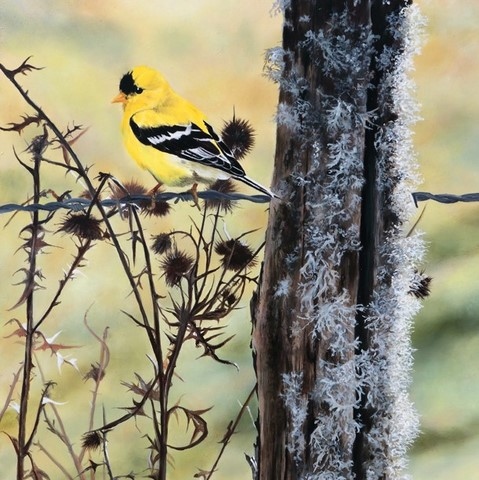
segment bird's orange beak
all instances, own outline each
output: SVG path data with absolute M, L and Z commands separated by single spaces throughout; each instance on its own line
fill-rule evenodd
M 126 95 L 122 92 L 120 91 L 117 96 L 116 96 L 112 99 L 111 103 L 120 103 L 125 104 L 127 101 Z

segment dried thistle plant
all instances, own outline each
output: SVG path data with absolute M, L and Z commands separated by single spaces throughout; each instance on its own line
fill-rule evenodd
M 193 218 L 187 230 L 158 231 L 147 242 L 145 230 L 159 227 L 152 217 L 164 217 L 172 212 L 171 204 L 156 197 L 163 192 L 161 185 L 150 191 L 136 181 L 119 182 L 108 174 L 101 174 L 95 179 L 91 179 L 89 168 L 83 165 L 72 147 L 87 131 L 76 124 L 61 131 L 16 80 L 17 75 L 38 70 L 26 60 L 20 67 L 10 71 L 0 64 L 0 69 L 27 101 L 34 112 L 2 129 L 22 134 L 26 128 L 38 127 L 40 132 L 32 141 L 25 152 L 31 159 L 16 158 L 31 175 L 34 193 L 28 203 L 38 204 L 47 191 L 54 197 L 59 207 L 44 214 L 34 211 L 29 222 L 21 232 L 22 248 L 27 257 L 27 267 L 23 268 L 22 293 L 13 308 L 25 307 L 26 323 L 12 318 L 10 337 L 17 337 L 24 342 L 25 361 L 19 369 L 8 395 L 9 400 L 20 391 L 18 433 L 11 436 L 18 467 L 17 478 L 48 478 L 49 474 L 38 467 L 32 447 L 36 445 L 66 477 L 86 479 L 102 468 L 110 479 L 113 475 L 106 438 L 109 431 L 141 416 L 151 420 L 146 437 L 149 450 L 148 473 L 151 478 L 165 480 L 172 449 L 168 432 L 172 418 L 184 418 L 190 437 L 183 445 L 175 445 L 174 450 L 186 450 L 202 443 L 209 433 L 204 414 L 211 408 L 204 405 L 189 409 L 180 399 L 172 407 L 171 388 L 174 377 L 179 378 L 178 370 L 184 345 L 189 341 L 205 356 L 222 364 L 233 364 L 223 357 L 222 350 L 234 337 L 226 334 L 226 319 L 239 305 L 248 283 L 256 283 L 254 268 L 262 246 L 254 251 L 241 237 L 224 241 L 219 234 L 220 219 L 237 205 L 228 196 L 236 191 L 231 181 L 218 181 L 210 187 L 223 195 L 206 200 L 197 223 Z M 92 389 L 86 432 L 78 449 L 69 435 L 59 408 L 47 395 L 54 386 L 43 378 L 42 403 L 37 407 L 36 418 L 43 417 L 46 429 L 63 443 L 74 465 L 74 473 L 69 472 L 40 438 L 40 422 L 36 421 L 33 430 L 28 431 L 27 418 L 33 407 L 29 394 L 35 386 L 33 373 L 36 366 L 42 372 L 40 353 L 48 352 L 55 357 L 59 368 L 64 364 L 78 370 L 77 359 L 61 352 L 78 346 L 57 341 L 58 333 L 47 336 L 49 321 L 77 272 L 86 266 L 86 255 L 99 241 L 113 248 L 130 288 L 134 313 L 124 312 L 142 330 L 149 345 L 148 357 L 152 367 L 150 375 L 128 372 L 135 379 L 122 381 L 131 396 L 131 404 L 123 407 L 127 414 L 108 422 L 105 415 L 101 426 L 95 422 L 98 396 L 110 359 L 106 329 L 101 339 L 84 319 L 85 326 L 100 346 L 100 356 L 81 377 Z M 72 239 L 73 259 L 52 294 L 50 302 L 43 313 L 33 312 L 31 307 L 44 280 L 38 255 L 52 246 L 47 239 L 56 233 Z M 56 218 L 64 200 L 70 197 L 76 186 L 60 195 L 41 186 L 43 165 L 69 173 L 85 188 L 77 197 L 87 200 L 84 208 L 59 219 L 59 227 L 51 235 L 46 227 Z M 253 146 L 253 132 L 248 122 L 234 119 L 223 130 L 224 140 L 237 157 L 243 157 Z M 102 456 L 98 461 L 85 460 L 86 452 Z M 234 434 L 234 429 L 227 428 L 223 447 Z M 128 198 L 139 196 L 152 198 L 128 203 Z M 61 161 L 51 160 L 55 150 L 60 152 Z M 111 199 L 114 203 L 104 207 L 102 199 Z M 123 477 L 136 478 L 139 474 L 131 473 Z M 238 414 L 235 425 L 244 411 L 243 407 Z M 208 471 L 210 476 L 216 467 Z
M 61 223 L 59 231 L 79 237 L 80 239 L 91 240 L 100 240 L 103 236 L 103 232 L 101 228 L 101 220 L 97 219 L 90 215 L 82 212 L 83 213 L 72 214 L 65 217 Z

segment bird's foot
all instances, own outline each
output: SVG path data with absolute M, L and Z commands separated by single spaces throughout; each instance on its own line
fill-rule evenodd
M 161 183 L 157 183 L 154 187 L 147 192 L 147 195 L 150 196 L 150 202 L 151 202 L 150 207 L 152 210 L 155 206 L 156 202 L 156 194 L 160 193 L 163 186 L 163 184 Z
M 191 188 L 186 192 L 192 195 L 193 201 L 193 206 L 196 206 L 200 211 L 201 209 L 201 208 L 199 204 L 199 199 L 197 190 L 198 184 L 196 183 L 194 183 Z

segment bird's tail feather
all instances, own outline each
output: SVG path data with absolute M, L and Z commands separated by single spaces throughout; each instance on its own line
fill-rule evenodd
M 275 194 L 265 187 L 253 180 L 246 176 L 239 176 L 237 177 L 233 177 L 239 180 L 253 188 L 270 197 L 271 198 L 280 198 Z

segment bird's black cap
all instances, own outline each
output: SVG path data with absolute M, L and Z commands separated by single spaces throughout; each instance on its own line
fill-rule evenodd
M 135 93 L 141 93 L 142 89 L 137 86 L 134 81 L 133 76 L 131 71 L 124 75 L 120 81 L 119 87 L 120 91 L 124 93 L 125 95 L 129 95 Z

